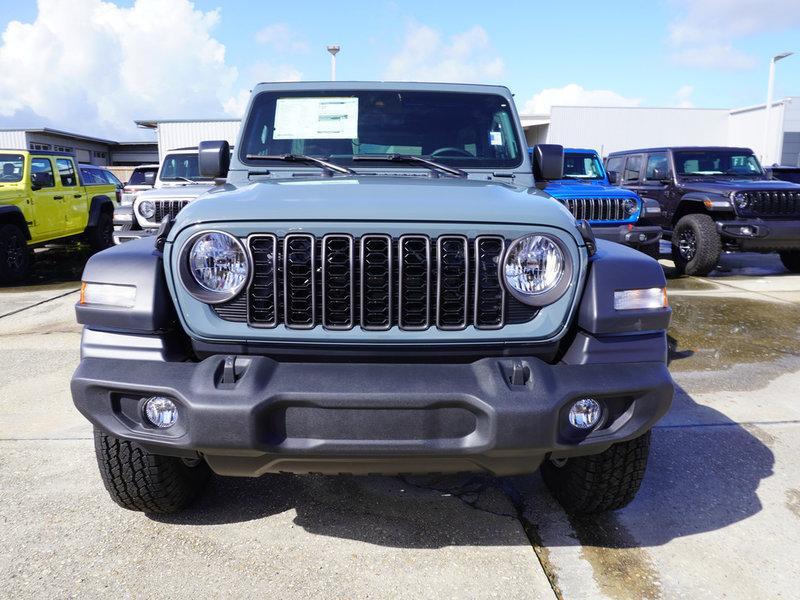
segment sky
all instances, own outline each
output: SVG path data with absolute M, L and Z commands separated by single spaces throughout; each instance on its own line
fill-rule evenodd
M 45 126 L 117 140 L 145 139 L 151 134 L 134 126 L 134 119 L 240 117 L 252 86 L 259 81 L 327 80 L 331 73 L 326 44 L 342 45 L 337 60 L 338 80 L 410 80 L 497 83 L 509 86 L 522 113 L 547 113 L 552 105 L 675 106 L 698 108 L 737 108 L 765 102 L 770 57 L 785 50 L 799 53 L 778 63 L 774 97 L 800 96 L 800 0 L 652 0 L 648 2 L 546 1 L 506 2 L 427 0 L 316 1 L 174 0 L 40 0 L 36 3 L 0 0 L 0 128 Z

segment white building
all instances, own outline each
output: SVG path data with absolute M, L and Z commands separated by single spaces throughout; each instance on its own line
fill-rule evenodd
M 159 162 L 168 151 L 178 148 L 195 147 L 202 141 L 219 140 L 226 140 L 233 146 L 239 133 L 240 119 L 222 119 L 218 120 L 204 119 L 187 119 L 185 120 L 135 120 L 136 125 L 143 128 L 156 130 L 159 153 Z

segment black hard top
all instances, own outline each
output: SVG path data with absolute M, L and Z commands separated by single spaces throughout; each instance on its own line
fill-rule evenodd
M 717 146 L 672 146 L 670 147 L 658 147 L 637 149 L 613 152 L 608 154 L 609 157 L 617 155 L 640 154 L 660 152 L 681 151 L 694 151 L 719 150 L 748 152 L 752 153 L 751 148 L 741 147 Z

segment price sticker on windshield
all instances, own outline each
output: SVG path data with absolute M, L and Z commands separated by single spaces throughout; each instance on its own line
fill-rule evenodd
M 273 139 L 277 140 L 294 139 L 354 139 L 358 137 L 358 97 L 322 97 L 320 98 L 277 98 L 275 117 Z
M 502 132 L 498 131 L 491 131 L 489 134 L 489 138 L 491 146 L 499 146 L 503 145 Z

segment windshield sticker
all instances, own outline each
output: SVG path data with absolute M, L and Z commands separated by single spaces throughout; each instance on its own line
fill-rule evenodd
M 498 131 L 491 131 L 489 136 L 490 138 L 490 144 L 493 146 L 499 146 L 503 145 L 502 136 L 502 132 Z
M 354 139 L 358 137 L 358 97 L 329 97 L 325 98 L 277 98 L 273 139 L 277 140 L 294 139 Z

